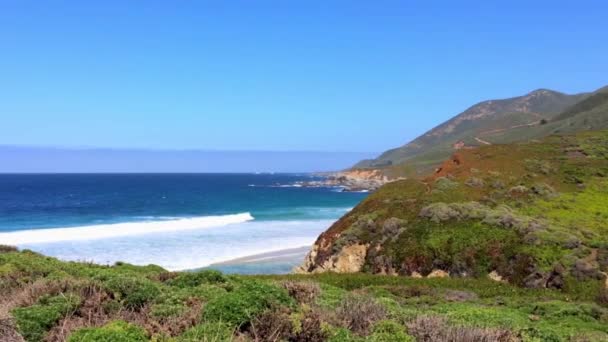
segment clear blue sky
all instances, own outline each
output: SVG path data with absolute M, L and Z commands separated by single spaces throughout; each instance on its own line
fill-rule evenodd
M 404 143 L 480 100 L 514 96 L 542 87 L 571 93 L 592 90 L 608 84 L 608 5 L 606 1 L 499 1 L 443 1 L 47 1 L 1 0 L 0 11 L 0 144 L 48 146 L 78 146 L 179 149 L 303 150 L 378 152 Z

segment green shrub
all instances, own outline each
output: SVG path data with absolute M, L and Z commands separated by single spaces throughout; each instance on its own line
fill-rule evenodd
M 339 328 L 335 327 L 328 327 L 327 330 L 328 337 L 327 342 L 360 342 L 364 341 L 363 339 L 353 335 L 350 330 L 342 327 Z
M 223 295 L 228 291 L 223 287 L 206 284 L 202 284 L 194 288 L 190 288 L 184 289 L 189 296 L 199 298 L 206 301 L 219 297 Z
M 321 283 L 320 286 L 321 289 L 320 294 L 316 299 L 315 303 L 320 306 L 325 308 L 332 309 L 338 306 L 342 299 L 347 293 L 344 289 L 324 283 Z
M 233 340 L 234 329 L 229 324 L 221 322 L 205 322 L 189 329 L 176 339 L 179 342 L 225 342 Z
M 448 178 L 444 177 L 440 177 L 435 180 L 434 188 L 441 191 L 447 191 L 455 189 L 459 187 L 459 183 Z
M 205 307 L 204 312 L 204 318 L 209 321 L 216 321 L 227 322 L 237 326 L 247 323 L 256 315 L 268 308 L 280 305 L 293 306 L 293 300 L 284 289 L 258 281 L 252 280 L 247 280 L 240 283 L 235 290 L 217 298 L 210 300 Z
M 384 320 L 375 324 L 373 329 L 373 333 L 367 338 L 367 341 L 374 342 L 413 342 L 416 340 L 407 334 L 404 326 L 396 322 L 388 320 Z
M 191 272 L 185 272 L 180 274 L 176 277 L 168 281 L 167 283 L 172 286 L 181 287 L 194 287 L 198 286 L 202 284 L 208 284 L 225 283 L 227 280 L 225 276 L 220 272 L 216 270 L 203 270 L 205 271 Z
M 560 336 L 546 329 L 544 330 L 540 330 L 534 327 L 528 327 L 519 332 L 524 341 L 543 342 L 559 342 L 564 340 Z
M 68 340 L 70 342 L 141 342 L 148 341 L 145 330 L 140 327 L 121 321 L 114 321 L 102 327 L 96 328 L 88 328 L 80 329 L 71 334 Z
M 167 317 L 178 316 L 186 311 L 190 300 L 194 298 L 200 299 L 206 302 L 226 294 L 227 292 L 223 287 L 207 284 L 203 284 L 195 287 L 173 287 L 165 288 L 160 295 L 154 299 L 154 303 L 151 308 L 151 314 L 156 317 Z
M 80 298 L 76 296 L 70 295 L 66 296 L 62 294 L 54 297 L 43 297 L 34 305 L 27 307 L 12 309 L 12 314 L 16 321 L 19 330 L 27 342 L 42 341 L 46 332 L 52 328 L 55 323 L 78 307 L 80 303 Z
M 120 262 L 116 262 L 112 269 L 119 271 L 124 274 L 128 273 L 131 274 L 135 274 L 145 276 L 157 276 L 168 271 L 159 266 L 151 264 L 144 266 L 133 265 L 128 263 Z
M 102 281 L 103 285 L 109 292 L 113 293 L 114 297 L 122 302 L 128 309 L 139 309 L 146 303 L 153 300 L 161 294 L 157 284 L 145 278 L 141 277 L 117 275 L 113 275 Z
M 154 304 L 151 308 L 150 313 L 153 317 L 162 318 L 175 317 L 179 316 L 185 312 L 187 308 L 186 305 L 180 303 L 176 304 L 172 303 L 164 303 L 160 304 Z

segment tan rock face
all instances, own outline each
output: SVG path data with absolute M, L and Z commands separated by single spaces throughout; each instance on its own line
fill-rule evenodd
M 429 275 L 428 273 L 427 278 L 445 278 L 449 277 L 449 274 L 445 271 L 437 269 L 435 270 L 433 270 Z
M 362 180 L 370 180 L 387 181 L 387 177 L 379 170 L 375 169 L 367 170 L 369 169 L 355 169 L 353 170 L 344 171 L 338 174 L 342 176 L 353 179 Z
M 347 273 L 360 272 L 365 262 L 365 258 L 367 254 L 367 245 L 356 244 L 356 245 L 347 246 L 342 249 L 335 258 L 332 258 L 334 271 L 341 273 Z
M 502 276 L 501 276 L 495 271 L 493 271 L 488 274 L 488 278 L 489 278 L 494 281 L 501 282 L 506 282 L 506 280 L 504 280 Z
M 309 270 L 313 269 L 315 264 L 315 262 L 314 261 L 318 253 L 318 245 L 314 244 L 311 249 L 307 254 L 305 257 L 304 261 L 301 265 L 297 266 L 293 269 L 293 273 L 300 274 L 304 274 L 309 273 Z
M 315 265 L 314 261 L 319 247 L 315 245 L 313 247 L 306 257 L 304 263 L 300 266 L 294 269 L 294 273 L 319 273 L 329 271 L 339 273 L 353 273 L 360 272 L 365 262 L 368 246 L 361 244 L 356 244 L 354 245 L 346 246 L 338 253 L 334 255 L 328 260 L 321 265 Z

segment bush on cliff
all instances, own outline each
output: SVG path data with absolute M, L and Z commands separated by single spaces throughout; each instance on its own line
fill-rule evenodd
M 114 321 L 102 327 L 96 328 L 86 328 L 78 330 L 71 334 L 67 342 L 142 342 L 149 341 L 144 330 L 138 326 L 122 321 Z
M 15 308 L 12 312 L 19 330 L 25 339 L 29 342 L 43 341 L 46 332 L 50 330 L 60 319 L 69 314 L 79 306 L 80 302 L 80 298 L 76 296 L 68 294 L 66 295 L 63 294 L 51 297 L 41 297 L 36 304 L 27 307 Z
M 210 300 L 205 306 L 203 314 L 204 319 L 208 321 L 225 322 L 238 326 L 249 323 L 254 316 L 273 306 L 291 306 L 295 303 L 285 290 L 276 286 L 253 280 L 247 280 L 237 284 L 234 290 L 214 299 Z

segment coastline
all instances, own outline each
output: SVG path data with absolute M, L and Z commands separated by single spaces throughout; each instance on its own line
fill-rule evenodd
M 214 269 L 219 270 L 225 273 L 254 274 L 264 273 L 281 274 L 291 273 L 292 269 L 296 266 L 300 265 L 304 260 L 305 256 L 310 250 L 311 246 L 300 246 L 302 247 L 291 248 L 268 252 L 250 255 L 216 263 L 200 269 Z
M 391 181 L 380 169 L 352 169 L 343 171 L 320 173 L 318 175 L 325 179 L 318 181 L 301 182 L 300 185 L 306 187 L 336 187 L 340 188 L 345 192 L 373 192 L 385 184 Z

